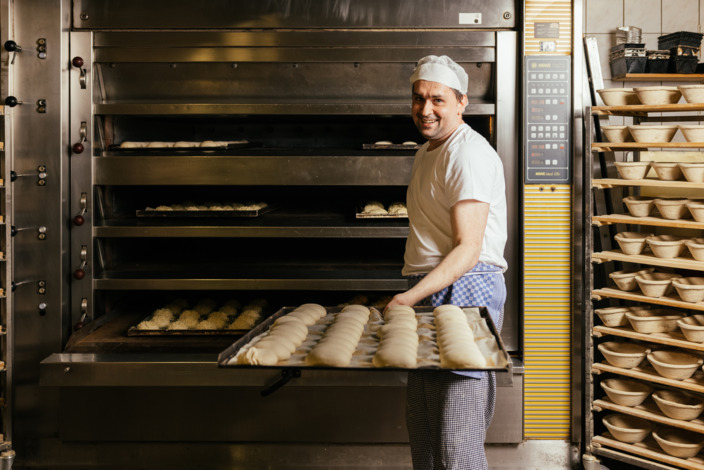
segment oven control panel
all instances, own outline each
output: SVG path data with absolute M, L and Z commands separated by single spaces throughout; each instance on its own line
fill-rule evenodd
M 567 183 L 571 181 L 571 72 L 571 56 L 534 56 L 525 56 L 524 83 L 524 176 L 525 184 L 556 183 Z

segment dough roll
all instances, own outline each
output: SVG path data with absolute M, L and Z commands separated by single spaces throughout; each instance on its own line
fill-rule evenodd
M 336 314 L 333 322 L 325 331 L 321 339 L 306 356 L 306 363 L 310 365 L 318 365 L 340 367 L 347 367 L 350 363 L 355 350 L 361 337 L 370 315 L 369 309 L 360 305 L 351 305 L 343 308 L 340 313 Z
M 477 345 L 465 314 L 460 307 L 450 305 L 443 305 L 434 309 L 434 313 L 437 335 L 437 342 L 439 350 L 441 367 L 451 369 L 478 369 L 487 367 L 486 360 Z
M 376 367 L 416 368 L 417 362 L 417 352 L 419 341 L 415 311 L 411 307 L 403 306 L 396 306 L 388 309 L 384 316 L 387 323 L 377 330 L 380 342 L 371 363 Z

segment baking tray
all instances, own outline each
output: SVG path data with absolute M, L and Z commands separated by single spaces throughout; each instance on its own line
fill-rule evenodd
M 141 319 L 128 328 L 127 332 L 127 336 L 158 337 L 183 336 L 242 336 L 253 330 L 236 330 L 232 329 L 202 330 L 191 329 L 183 330 L 140 330 L 135 326 L 145 319 Z
M 408 219 L 408 215 L 401 215 L 379 214 L 368 214 L 363 212 L 364 205 L 356 207 L 355 218 L 360 219 Z
M 263 146 L 258 142 L 233 142 L 223 146 L 207 147 L 136 147 L 124 148 L 117 144 L 109 145 L 107 150 L 113 152 L 135 153 L 133 152 L 146 153 L 183 152 L 218 151 L 244 149 Z
M 168 330 L 157 329 L 151 330 L 146 330 L 138 329 L 137 326 L 140 322 L 151 319 L 153 314 L 150 314 L 133 322 L 133 323 L 127 330 L 127 336 L 158 337 L 185 336 L 242 336 L 253 330 L 251 329 L 219 329 L 197 330 L 198 329 Z M 266 311 L 261 311 L 261 317 L 265 318 L 267 314 Z M 254 328 L 255 328 L 265 320 L 261 320 Z
M 256 210 L 232 210 L 228 211 L 208 210 L 196 210 L 192 211 L 184 210 L 169 211 L 147 210 L 136 210 L 136 217 L 155 218 L 233 218 L 256 217 L 274 210 L 276 207 L 270 204 L 263 208 Z
M 243 347 L 256 337 L 268 331 L 276 319 L 293 311 L 296 307 L 283 307 L 260 323 L 229 347 L 220 353 L 218 357 L 218 366 L 225 368 L 255 368 L 301 370 L 363 370 L 367 371 L 372 370 L 384 371 L 397 370 L 451 370 L 442 368 L 438 364 L 434 366 L 424 366 L 413 369 L 368 366 L 364 367 L 356 367 L 352 366 L 343 368 L 328 366 L 310 366 L 303 364 L 292 364 L 288 361 L 271 366 L 228 363 Z M 493 337 L 496 341 L 499 352 L 505 363 L 503 367 L 490 367 L 479 369 L 451 369 L 466 371 L 490 371 L 509 372 L 511 365 L 511 360 L 489 313 L 485 306 L 476 306 L 479 310 L 481 316 L 485 321 Z M 435 307 L 414 307 L 417 314 L 432 314 Z M 332 314 L 339 313 L 343 307 L 326 307 L 328 317 Z M 462 306 L 459 308 L 475 308 L 475 306 Z M 372 311 L 377 309 L 370 307 Z M 362 346 L 358 345 L 358 349 Z
M 393 144 L 363 144 L 362 148 L 365 150 L 415 150 L 420 149 L 421 145 L 417 144 L 415 145 Z

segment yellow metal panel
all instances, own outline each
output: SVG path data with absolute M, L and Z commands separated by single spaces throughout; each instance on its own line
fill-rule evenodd
M 571 251 L 571 187 L 567 185 L 531 185 L 524 187 L 524 346 L 525 353 L 524 410 L 524 424 L 526 439 L 567 439 L 570 431 L 571 413 Z
M 571 0 L 525 0 L 525 11 L 524 46 L 526 55 L 543 54 L 554 54 L 567 55 L 571 53 L 572 31 L 572 15 Z M 537 37 L 536 30 L 541 31 L 534 25 L 538 23 L 544 27 L 549 26 L 551 31 L 557 31 L 557 38 L 545 37 Z M 541 47 L 541 42 L 554 41 L 556 46 L 555 51 L 547 51 Z

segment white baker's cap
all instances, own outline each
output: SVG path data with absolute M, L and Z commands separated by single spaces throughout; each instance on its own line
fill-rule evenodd
M 439 56 L 429 55 L 419 60 L 413 73 L 410 78 L 411 85 L 418 80 L 423 80 L 437 82 L 466 94 L 468 89 L 468 76 L 463 68 L 447 56 Z

